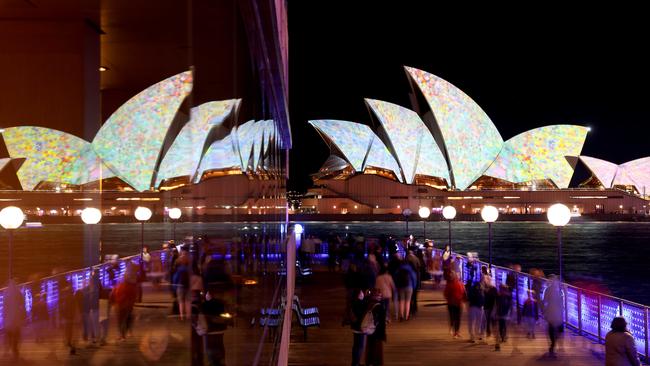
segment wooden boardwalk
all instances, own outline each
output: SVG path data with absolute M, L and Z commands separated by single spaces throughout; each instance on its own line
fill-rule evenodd
M 0 354 L 0 365 L 20 366 L 27 365 L 93 365 L 100 366 L 191 365 L 191 343 L 190 322 L 182 321 L 176 316 L 170 316 L 173 301 L 167 285 L 155 287 L 146 284 L 142 303 L 136 304 L 132 335 L 123 341 L 117 340 L 117 326 L 114 316 L 109 327 L 107 346 L 95 346 L 81 340 L 82 326 L 79 320 L 75 329 L 75 336 L 77 348 L 76 355 L 70 355 L 69 350 L 64 344 L 61 329 L 46 329 L 40 332 L 45 338 L 40 342 L 36 342 L 36 330 L 30 325 L 23 330 L 20 359 L 13 360 L 3 341 Z M 251 326 L 250 319 L 257 315 L 262 304 L 270 301 L 273 295 L 273 278 L 269 278 L 267 284 L 262 277 L 258 286 L 244 287 L 238 293 L 238 316 L 235 320 L 235 326 L 228 329 L 225 334 L 227 365 L 252 365 L 263 330 L 256 324 Z M 270 342 L 265 342 L 261 360 L 269 360 L 272 345 Z
M 545 357 L 548 345 L 543 327 L 539 326 L 536 340 L 528 340 L 518 328 L 512 329 L 507 343 L 503 344 L 500 352 L 495 352 L 492 339 L 488 345 L 452 339 L 448 333 L 446 307 L 440 291 L 431 290 L 431 284 L 426 284 L 426 289 L 420 292 L 419 312 L 416 317 L 406 322 L 392 322 L 387 329 L 388 341 L 385 345 L 385 365 L 470 365 L 475 366 L 504 365 L 603 365 L 603 346 L 567 331 L 557 359 Z M 190 365 L 191 348 L 189 323 L 170 316 L 171 296 L 166 286 L 156 288 L 148 287 L 142 304 L 137 307 L 132 336 L 125 341 L 116 341 L 116 324 L 110 326 L 108 345 L 100 347 L 89 345 L 80 340 L 80 324 L 77 333 L 78 355 L 71 356 L 63 344 L 60 333 L 47 328 L 43 333 L 46 339 L 36 344 L 34 329 L 28 327 L 23 334 L 21 359 L 14 361 L 3 352 L 0 356 L 0 365 L 146 365 Z M 297 282 L 297 292 L 303 306 L 318 306 L 321 314 L 321 328 L 309 328 L 307 341 L 303 341 L 302 330 L 294 323 L 289 361 L 291 365 L 350 365 L 352 334 L 349 328 L 341 325 L 345 293 L 339 273 L 316 272 L 308 282 Z M 273 276 L 255 286 L 243 288 L 239 294 L 239 308 L 235 326 L 226 332 L 227 365 L 250 365 L 254 358 L 262 332 L 258 325 L 251 326 L 251 319 L 259 314 L 260 307 L 269 303 L 273 293 Z M 265 342 L 262 361 L 269 360 L 272 344 Z M 467 335 L 465 320 L 460 333 Z
M 431 283 L 425 283 L 426 290 L 420 292 L 419 301 L 419 311 L 416 317 L 406 322 L 392 322 L 387 329 L 387 342 L 384 347 L 385 357 L 385 365 L 461 365 L 484 366 L 495 365 L 499 366 L 512 365 L 524 366 L 533 365 L 554 365 L 591 366 L 604 364 L 604 347 L 583 337 L 566 330 L 557 358 L 550 358 L 546 356 L 549 344 L 541 321 L 538 326 L 536 340 L 529 340 L 519 327 L 510 330 L 508 341 L 502 345 L 500 352 L 494 352 L 494 340 L 489 340 L 489 344 L 474 344 L 467 341 L 467 325 L 464 317 L 461 327 L 461 333 L 465 338 L 456 341 L 449 335 L 446 305 L 440 290 L 433 291 Z M 297 290 L 303 306 L 318 306 L 321 313 L 321 329 L 310 328 L 307 343 L 299 337 L 300 333 L 296 332 L 290 350 L 290 365 L 351 365 L 351 356 L 352 334 L 349 327 L 341 327 L 341 316 L 343 312 L 344 292 L 340 275 L 336 274 L 316 273 L 311 284 L 301 286 Z

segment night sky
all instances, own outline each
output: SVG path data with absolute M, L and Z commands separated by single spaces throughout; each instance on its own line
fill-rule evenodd
M 563 8 L 547 9 L 477 8 L 469 4 L 453 9 L 422 5 L 430 2 L 393 1 L 382 6 L 375 2 L 331 1 L 290 1 L 289 6 L 290 70 L 290 108 L 293 137 L 289 189 L 305 191 L 311 184 L 310 174 L 316 172 L 329 154 L 328 147 L 306 120 L 328 118 L 371 124 L 363 97 L 384 100 L 412 108 L 407 94 L 411 91 L 402 65 L 416 67 L 440 76 L 464 91 L 486 111 L 505 140 L 529 129 L 551 124 L 577 124 L 591 127 L 582 154 L 620 163 L 650 155 L 646 127 L 650 119 L 647 86 L 650 79 L 647 28 L 643 19 L 634 16 L 644 12 L 628 9 L 620 14 L 615 9 L 583 9 L 576 11 Z M 580 166 L 573 181 L 575 185 L 589 175 Z

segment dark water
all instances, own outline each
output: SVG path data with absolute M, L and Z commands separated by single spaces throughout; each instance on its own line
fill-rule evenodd
M 563 229 L 564 260 L 564 275 L 569 281 L 587 278 L 592 282 L 599 282 L 614 295 L 645 304 L 650 304 L 650 284 L 645 279 L 650 276 L 650 266 L 646 263 L 650 257 L 650 223 L 608 223 L 580 223 L 569 225 Z M 84 237 L 88 232 L 84 225 L 50 225 L 37 229 L 19 229 L 15 234 L 14 271 L 23 280 L 33 276 L 49 273 L 54 267 L 71 269 L 82 266 Z M 542 268 L 548 274 L 557 272 L 557 238 L 555 228 L 544 222 L 498 222 L 493 225 L 493 262 L 501 266 L 513 262 L 520 263 L 525 271 L 532 266 Z M 404 222 L 304 222 L 306 234 L 326 235 L 331 232 L 346 233 L 362 233 L 368 236 L 377 236 L 381 234 L 404 235 L 405 227 Z M 96 227 L 92 235 L 98 239 L 100 229 L 103 252 L 126 255 L 139 253 L 140 243 L 140 224 L 105 224 Z M 477 251 L 483 260 L 487 260 L 487 225 L 479 222 L 455 222 L 452 227 L 454 250 L 460 252 Z M 177 225 L 177 239 L 186 234 L 206 234 L 229 238 L 239 233 L 277 230 L 277 224 L 184 223 Z M 145 241 L 156 250 L 164 240 L 172 238 L 172 224 L 157 223 L 145 225 Z M 447 241 L 447 222 L 431 222 L 427 224 L 427 237 L 440 244 Z M 6 260 L 0 267 L 0 280 L 6 280 L 7 236 L 1 235 L 0 257 Z M 421 236 L 423 228 L 421 222 L 410 222 L 410 230 L 417 236 Z

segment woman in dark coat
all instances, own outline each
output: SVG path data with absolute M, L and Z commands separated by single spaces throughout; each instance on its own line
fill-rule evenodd
M 366 344 L 366 366 L 379 366 L 383 365 L 383 344 L 386 340 L 386 309 L 381 301 L 382 299 L 381 291 L 377 289 L 373 289 L 370 293 L 368 303 L 368 311 L 372 311 L 375 327 L 375 331 L 371 334 L 367 335 Z

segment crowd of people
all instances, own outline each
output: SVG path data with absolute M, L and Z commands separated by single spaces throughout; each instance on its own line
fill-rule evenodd
M 326 246 L 329 255 L 327 261 L 328 271 L 342 271 L 346 293 L 342 324 L 350 327 L 353 333 L 352 352 L 352 365 L 384 365 L 383 348 L 391 322 L 408 322 L 418 314 L 418 294 L 424 285 L 443 289 L 449 320 L 450 337 L 465 340 L 461 333 L 463 315 L 466 311 L 467 342 L 490 345 L 498 352 L 503 343 L 508 341 L 509 327 L 521 325 L 528 339 L 535 339 L 541 318 L 545 322 L 549 345 L 548 356 L 554 359 L 564 331 L 565 296 L 558 277 L 550 275 L 544 287 L 544 273 L 538 269 L 530 269 L 531 282 L 520 308 L 512 299 L 518 297 L 516 272 L 521 272 L 521 266 L 513 264 L 504 281 L 495 281 L 490 269 L 479 262 L 475 253 L 469 253 L 467 260 L 462 260 L 447 246 L 442 250 L 435 250 L 432 242 L 419 243 L 412 236 L 401 241 L 384 235 L 378 241 L 368 242 L 361 234 L 342 237 L 331 234 L 324 242 L 313 236 L 306 237 L 299 252 L 300 261 L 307 265 L 313 264 L 318 246 Z M 267 270 L 259 264 L 261 259 L 267 260 L 270 248 L 263 238 L 252 235 L 241 237 L 229 248 L 223 245 L 212 246 L 208 240 L 200 239 L 182 245 L 164 244 L 165 266 L 160 255 L 152 256 L 148 247 L 144 247 L 140 262 L 130 262 L 123 270 L 116 261 L 108 267 L 103 281 L 96 269 L 92 271 L 86 285 L 77 288 L 70 277 L 60 276 L 56 283 L 58 302 L 53 312 L 48 302 L 48 283 L 34 282 L 31 289 L 33 295 L 31 321 L 36 342 L 44 344 L 51 337 L 61 337 L 71 356 L 75 355 L 81 338 L 88 346 L 101 347 L 107 343 L 111 323 L 116 323 L 115 338 L 118 343 L 125 340 L 133 334 L 135 304 L 143 299 L 142 283 L 148 281 L 157 287 L 165 278 L 174 302 L 172 314 L 191 327 L 192 365 L 201 365 L 205 356 L 211 365 L 225 365 L 224 334 L 234 315 L 234 272 Z M 22 331 L 26 323 L 25 297 L 16 283 L 10 280 L 3 296 L 3 313 L 6 348 L 15 358 L 19 357 Z M 606 335 L 606 366 L 639 365 L 633 337 L 627 330 L 624 317 L 616 317 L 612 323 L 612 331 Z M 235 255 L 228 260 L 227 251 Z
M 327 241 L 329 254 L 328 267 L 330 271 L 341 270 L 344 274 L 344 281 L 347 294 L 343 323 L 349 325 L 353 333 L 352 354 L 352 365 L 360 365 L 365 357 L 365 365 L 383 365 L 383 344 L 387 338 L 386 333 L 391 321 L 405 322 L 418 314 L 418 293 L 427 279 L 427 285 L 436 288 L 444 285 L 443 294 L 447 305 L 450 335 L 455 339 L 461 339 L 461 319 L 466 311 L 467 342 L 494 346 L 494 351 L 499 351 L 504 342 L 508 342 L 509 327 L 516 326 L 524 331 L 528 339 L 536 339 L 541 319 L 543 319 L 549 342 L 548 358 L 557 358 L 557 350 L 564 332 L 564 317 L 565 296 L 558 277 L 554 275 L 549 276 L 544 287 L 544 272 L 535 268 L 530 270 L 531 279 L 530 288 L 521 296 L 516 292 L 517 280 L 515 273 L 521 272 L 521 265 L 513 264 L 503 283 L 492 278 L 492 272 L 486 265 L 481 265 L 474 253 L 469 253 L 468 259 L 463 262 L 446 246 L 442 251 L 434 250 L 433 243 L 427 241 L 421 246 L 413 237 L 400 241 L 387 237 L 380 238 L 378 243 L 366 243 L 362 235 L 349 235 L 344 239 L 332 235 Z M 612 330 L 607 336 L 607 365 L 638 365 L 634 339 L 625 327 L 624 318 L 617 318 L 612 324 Z M 519 295 L 523 300 L 519 307 L 513 300 Z

